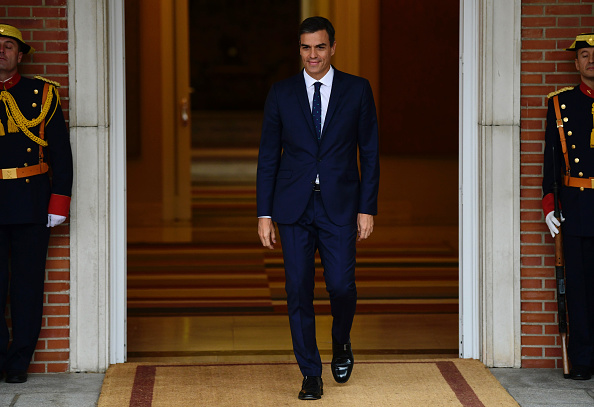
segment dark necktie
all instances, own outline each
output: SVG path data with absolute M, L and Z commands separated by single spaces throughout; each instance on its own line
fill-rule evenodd
M 317 133 L 318 139 L 322 138 L 321 137 L 321 101 L 320 88 L 322 84 L 321 82 L 315 82 L 314 85 L 315 89 L 313 98 L 312 109 L 312 114 Z

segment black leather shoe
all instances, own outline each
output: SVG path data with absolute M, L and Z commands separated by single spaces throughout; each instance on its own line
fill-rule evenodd
M 302 384 L 302 388 L 297 397 L 301 400 L 315 400 L 320 399 L 323 394 L 323 385 L 321 377 L 317 376 L 305 376 Z
M 27 381 L 27 376 L 28 378 L 26 371 L 7 371 L 6 376 L 6 380 L 5 378 L 6 383 L 23 383 Z
M 351 343 L 343 344 L 339 344 L 333 338 L 333 356 L 331 364 L 331 368 L 333 376 L 336 382 L 340 383 L 344 383 L 349 380 L 354 364 L 354 358 L 351 347 Z
M 591 378 L 590 366 L 577 365 L 573 366 L 570 372 L 570 378 L 574 380 L 590 380 Z

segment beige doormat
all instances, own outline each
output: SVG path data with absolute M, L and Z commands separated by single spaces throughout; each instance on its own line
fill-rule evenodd
M 219 407 L 268 406 L 357 406 L 408 406 L 432 407 L 439 406 L 519 406 L 481 362 L 474 360 L 452 359 L 441 360 L 367 361 L 356 363 L 351 379 L 345 384 L 336 384 L 332 378 L 329 364 L 323 367 L 324 394 L 321 400 L 304 402 L 297 399 L 302 377 L 297 365 L 293 363 L 257 363 L 173 364 L 133 363 L 113 365 L 107 370 L 98 404 L 99 407 L 166 407 L 215 406 Z

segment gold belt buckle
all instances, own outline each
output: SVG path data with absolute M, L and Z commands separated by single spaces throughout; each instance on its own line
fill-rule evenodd
M 2 169 L 2 178 L 5 179 L 16 179 L 17 177 L 17 168 L 10 168 L 8 169 Z

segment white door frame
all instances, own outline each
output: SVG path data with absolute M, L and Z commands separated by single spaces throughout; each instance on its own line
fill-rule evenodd
M 521 366 L 520 238 L 520 142 L 521 0 L 460 0 L 460 172 L 459 225 L 460 261 L 460 357 L 480 359 L 488 366 Z
M 110 139 L 110 205 L 112 209 L 109 221 L 110 229 L 110 274 L 109 307 L 110 313 L 109 364 L 122 363 L 126 361 L 127 325 L 127 230 L 126 211 L 127 207 L 126 188 L 126 118 L 125 111 L 126 107 L 125 60 L 125 37 L 124 0 L 109 0 L 109 45 L 110 53 L 109 57 L 110 85 L 110 120 L 111 124 Z
M 479 359 L 492 366 L 520 366 L 519 252 L 519 38 L 520 0 L 460 0 L 460 173 L 459 177 L 460 289 L 460 357 Z M 109 270 L 109 298 L 106 306 L 109 311 L 109 364 L 120 363 L 126 359 L 126 162 L 125 148 L 124 15 L 123 0 L 106 0 L 109 6 L 108 25 L 109 65 L 109 159 Z M 508 182 L 497 183 L 490 174 L 502 172 L 510 177 Z M 511 214 L 510 222 L 499 222 L 501 213 Z

